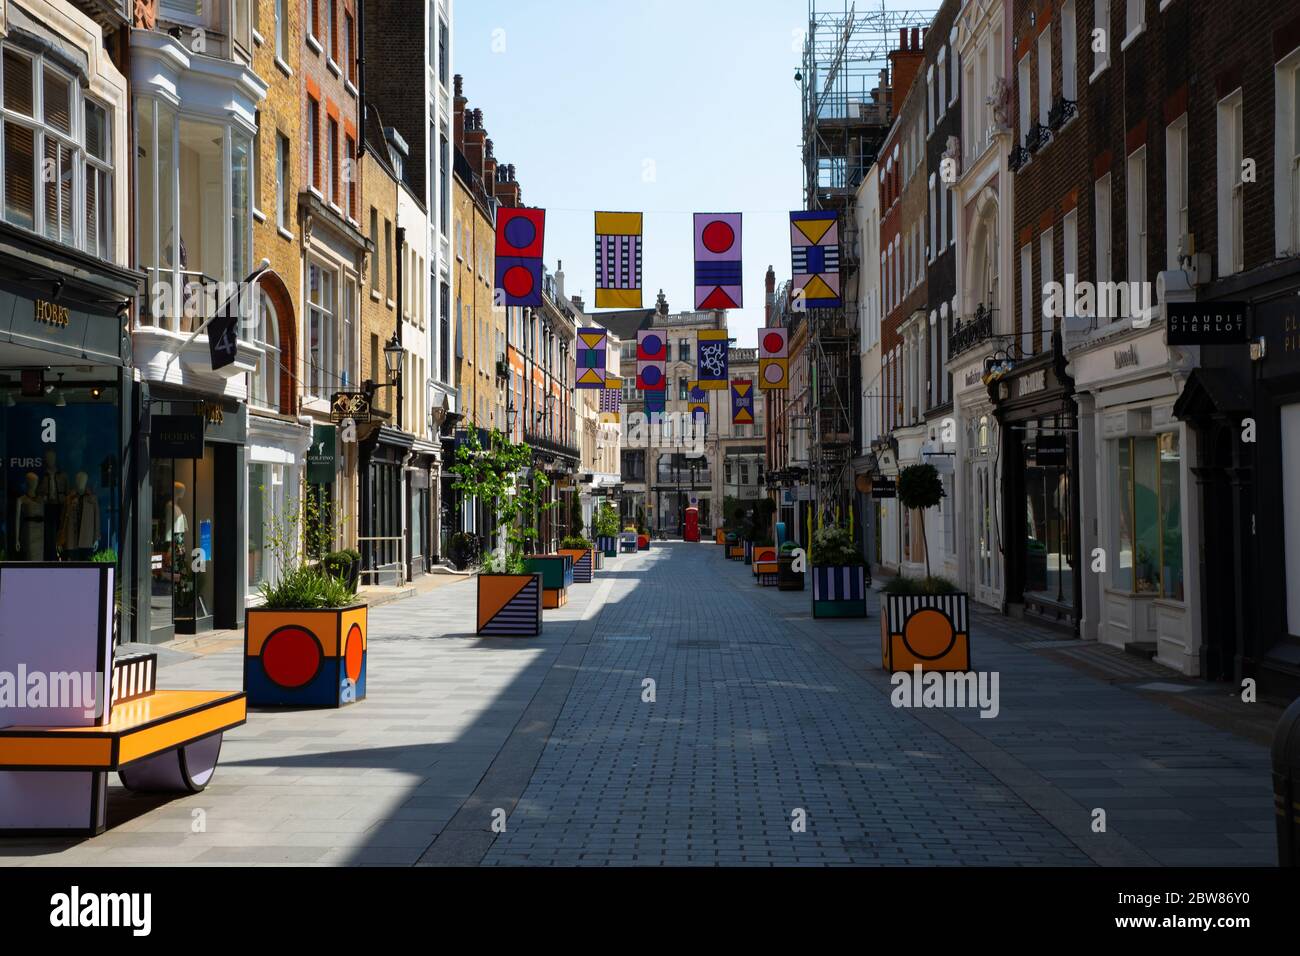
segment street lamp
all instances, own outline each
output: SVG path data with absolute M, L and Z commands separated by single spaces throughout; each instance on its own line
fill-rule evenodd
M 390 383 L 396 383 L 401 376 L 403 363 L 406 352 L 398 338 L 395 332 L 384 348 L 384 357 Z

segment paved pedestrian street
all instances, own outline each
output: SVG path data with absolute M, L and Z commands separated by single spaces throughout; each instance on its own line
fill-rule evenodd
M 723 559 L 717 546 L 671 542 L 608 561 L 593 583 L 573 586 L 566 608 L 546 612 L 543 637 L 481 639 L 471 634 L 476 585 L 468 579 L 372 610 L 368 699 L 340 710 L 254 711 L 226 740 L 215 779 L 205 792 L 174 801 L 131 795 L 112 782 L 107 833 L 90 840 L 8 838 L 0 842 L 0 860 L 9 865 L 81 864 L 902 865 L 1271 865 L 1276 860 L 1267 747 L 1167 705 L 1160 681 L 1100 679 L 1050 649 L 1078 647 L 1034 626 L 980 611 L 973 619 L 974 667 L 999 674 L 998 716 L 981 719 L 978 709 L 898 709 L 879 661 L 879 620 L 874 607 L 868 620 L 812 620 L 810 594 L 755 587 L 750 567 Z M 160 687 L 240 687 L 242 656 L 226 644 L 208 653 L 166 655 Z

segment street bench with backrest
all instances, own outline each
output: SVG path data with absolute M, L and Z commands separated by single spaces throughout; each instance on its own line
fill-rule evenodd
M 155 654 L 113 658 L 114 567 L 103 563 L 0 563 L 0 834 L 96 835 L 105 829 L 108 773 L 115 770 L 128 790 L 195 793 L 205 788 L 217 765 L 224 732 L 244 723 L 247 712 L 242 691 L 157 690 Z

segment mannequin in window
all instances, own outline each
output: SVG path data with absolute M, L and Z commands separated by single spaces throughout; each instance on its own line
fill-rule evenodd
M 59 533 L 59 547 L 67 560 L 88 561 L 97 548 L 100 534 L 100 513 L 97 495 L 88 486 L 88 474 L 82 471 L 75 474 L 75 489 L 66 498 L 62 522 Z
M 40 476 L 37 493 L 44 506 L 45 530 L 45 540 L 42 558 L 33 557 L 29 560 L 56 560 L 57 534 L 61 525 L 64 502 L 69 492 L 67 476 L 58 468 L 57 453 L 54 448 L 47 448 L 44 453 L 44 468 Z
M 30 471 L 25 477 L 26 492 L 17 499 L 15 515 L 16 542 L 16 552 L 21 559 L 27 561 L 40 561 L 44 559 L 44 526 L 45 514 L 44 505 L 38 494 L 38 476 Z

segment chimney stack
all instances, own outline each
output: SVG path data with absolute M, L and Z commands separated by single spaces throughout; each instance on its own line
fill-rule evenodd
M 482 110 L 477 108 L 465 113 L 464 146 L 463 153 L 473 172 L 482 178 L 484 167 L 484 145 L 486 138 L 486 133 L 483 128 L 483 115 Z
M 454 93 L 453 98 L 453 135 L 455 148 L 463 154 L 464 146 L 465 108 L 468 102 L 463 92 L 463 76 L 457 73 L 453 78 Z

